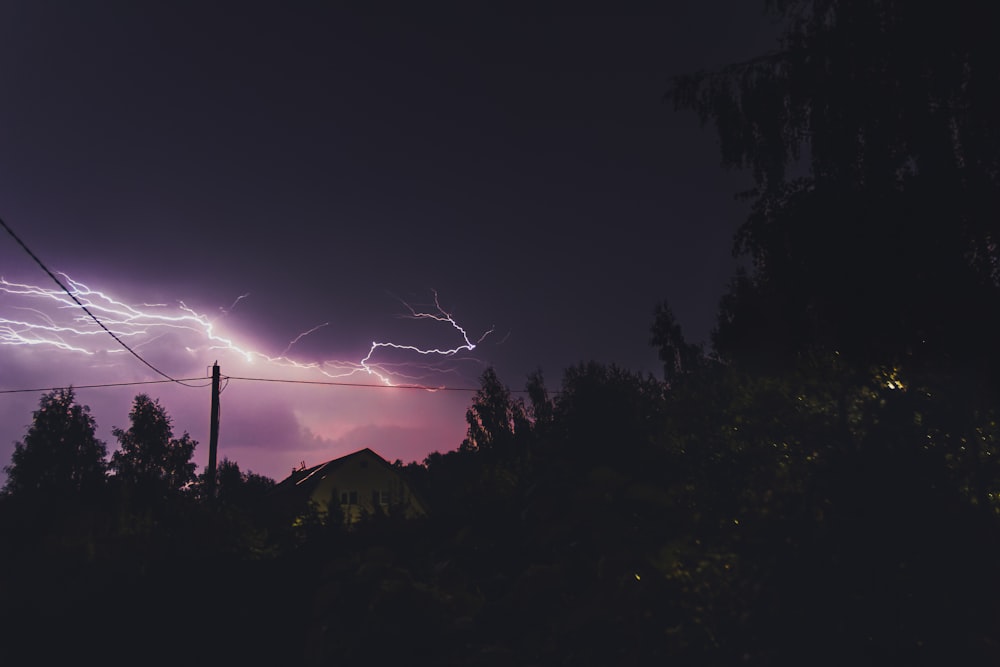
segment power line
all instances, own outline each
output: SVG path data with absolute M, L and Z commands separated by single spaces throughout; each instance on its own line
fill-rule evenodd
M 229 380 L 324 386 L 333 386 L 355 388 L 384 389 L 402 389 L 421 390 L 430 392 L 447 391 L 476 392 L 481 389 L 477 387 L 450 387 L 446 386 L 432 387 L 411 384 L 399 385 L 374 384 L 326 381 L 293 380 L 288 379 L 230 376 L 221 376 L 225 382 L 222 389 L 228 386 Z M 202 377 L 178 379 L 158 380 L 82 385 L 71 384 L 60 387 L 49 387 L 0 390 L 0 394 L 26 393 L 57 390 L 69 386 L 79 389 L 104 388 L 152 384 L 163 384 L 173 382 L 187 382 L 208 380 L 207 384 L 185 386 L 205 387 L 211 384 L 211 378 Z M 527 390 L 507 389 L 512 394 L 528 393 Z M 560 390 L 552 390 L 548 394 L 560 394 Z
M 7 224 L 0 216 L 0 223 L 9 234 L 22 248 L 49 276 L 59 287 L 69 295 L 71 299 L 107 333 L 126 350 L 142 363 L 169 381 L 190 387 L 195 387 L 195 385 L 190 385 L 181 380 L 177 380 L 154 366 L 142 357 L 110 330 L 88 309 L 26 245 Z
M 318 381 L 266 378 L 253 377 L 225 376 L 227 380 L 232 380 L 311 385 L 369 388 L 374 389 L 408 389 L 430 391 L 476 391 L 480 388 L 456 387 L 450 387 L 446 386 L 434 387 L 423 385 L 405 384 L 399 385 L 358 383 L 327 381 Z
M 223 376 L 227 381 L 232 380 L 311 385 L 367 388 L 372 389 L 405 389 L 429 391 L 429 392 L 444 391 L 474 392 L 479 391 L 482 387 L 461 387 L 439 386 L 435 387 L 423 385 L 408 384 L 398 385 L 357 383 L 330 381 L 316 381 L 234 376 Z M 507 389 L 510 394 L 528 394 L 528 390 Z M 550 390 L 547 394 L 561 394 L 560 390 Z
M 0 394 L 29 393 L 34 392 L 59 390 L 70 386 L 76 389 L 105 388 L 114 387 L 170 383 L 175 382 L 182 382 L 181 380 L 168 379 L 170 380 L 157 380 L 94 384 L 86 385 L 77 385 L 73 384 L 54 387 L 49 387 L 0 390 Z M 188 382 L 198 380 L 204 380 L 209 378 L 184 378 L 183 382 Z M 204 387 L 209 385 L 185 385 L 190 386 Z
M 142 363 L 165 379 L 157 381 L 79 385 L 78 388 L 91 388 L 125 386 L 143 384 L 154 384 L 167 382 L 176 383 L 187 387 L 198 388 L 209 385 L 192 385 L 186 383 L 192 379 L 183 380 L 174 378 L 151 364 L 123 341 L 83 304 L 70 289 L 65 286 L 59 279 L 0 217 L 0 223 L 7 232 L 36 263 L 87 315 L 122 347 Z M 264 378 L 225 376 L 227 384 L 230 379 L 249 381 L 332 386 L 398 389 L 418 389 L 426 391 L 452 391 L 475 392 L 480 388 L 438 386 L 430 387 L 422 385 L 398 385 L 353 383 L 343 382 L 295 380 Z M 62 387 L 0 390 L 0 394 L 48 391 Z M 527 393 L 526 391 L 508 390 L 512 393 Z

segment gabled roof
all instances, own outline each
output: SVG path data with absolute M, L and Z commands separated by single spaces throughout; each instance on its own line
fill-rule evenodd
M 368 458 L 376 461 L 376 463 L 397 474 L 397 470 L 375 451 L 367 447 L 357 451 L 312 467 L 293 470 L 290 476 L 278 483 L 273 491 L 277 491 L 283 488 L 288 491 L 292 488 L 298 489 L 300 493 L 309 494 L 324 476 L 335 472 L 350 462 L 362 458 Z
M 402 483 L 406 493 L 420 513 L 427 513 L 427 504 L 411 485 L 407 475 L 384 459 L 381 455 L 368 447 L 312 467 L 293 470 L 291 474 L 275 486 L 269 494 L 272 503 L 279 507 L 293 508 L 306 506 L 311 500 L 317 500 L 316 494 L 320 492 L 320 485 L 328 478 L 337 479 L 336 475 L 340 470 L 349 468 L 351 464 L 360 460 L 370 462 L 375 467 L 399 479 Z

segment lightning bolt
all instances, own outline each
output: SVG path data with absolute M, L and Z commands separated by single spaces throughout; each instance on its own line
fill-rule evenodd
M 292 340 L 288 344 L 281 355 L 283 357 L 287 355 L 293 345 L 306 336 L 318 330 L 319 329 L 329 325 L 329 321 L 318 325 L 298 335 Z
M 236 298 L 232 304 L 230 305 L 228 309 L 222 307 L 218 308 L 223 315 L 228 315 L 236 306 L 240 301 L 250 296 L 250 293 L 245 293 Z
M 474 344 L 470 339 L 465 329 L 456 322 L 451 314 L 441 307 L 437 292 L 433 291 L 435 308 L 438 312 L 430 313 L 417 311 L 405 301 L 399 300 L 410 313 L 409 318 L 417 320 L 428 319 L 449 324 L 453 329 L 461 334 L 464 344 L 448 349 L 435 348 L 431 349 L 423 349 L 416 346 L 389 342 L 383 342 L 373 341 L 368 354 L 360 363 L 363 369 L 369 373 L 377 376 L 384 384 L 392 384 L 390 380 L 377 371 L 371 360 L 373 356 L 379 348 L 388 348 L 407 351 L 426 356 L 436 355 L 443 357 L 453 356 L 463 351 L 472 351 L 488 336 L 493 332 L 493 328 L 488 329 Z M 423 368 L 431 368 L 424 364 Z
M 241 344 L 219 333 L 214 320 L 179 301 L 175 306 L 160 303 L 130 305 L 106 292 L 98 290 L 62 274 L 71 293 L 111 331 L 136 351 L 157 344 L 178 348 L 178 343 L 164 339 L 173 333 L 195 342 L 179 347 L 192 354 L 206 350 L 225 350 L 238 354 L 248 363 L 262 363 L 314 373 L 333 379 L 343 379 L 358 375 L 368 376 L 383 385 L 414 384 L 434 390 L 442 385 L 428 382 L 433 376 L 455 372 L 453 361 L 467 358 L 460 355 L 471 352 L 493 331 L 492 327 L 474 341 L 452 315 L 441 306 L 438 294 L 434 292 L 434 309 L 418 310 L 401 299 L 408 319 L 434 321 L 448 325 L 460 340 L 455 346 L 426 348 L 403 342 L 375 340 L 357 360 L 329 359 L 318 361 L 304 361 L 290 357 L 292 348 L 302 339 L 331 324 L 327 321 L 295 335 L 278 355 L 271 355 Z M 0 345 L 51 348 L 87 356 L 126 352 L 122 347 L 102 346 L 108 336 L 65 291 L 0 279 Z M 387 359 L 380 352 L 394 349 L 408 357 L 402 361 Z M 227 308 L 219 308 L 223 318 L 249 294 L 242 294 Z M 22 316 L 6 316 L 16 311 Z

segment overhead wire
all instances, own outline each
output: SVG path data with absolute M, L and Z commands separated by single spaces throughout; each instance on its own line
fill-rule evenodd
M 431 386 L 414 384 L 400 384 L 396 385 L 388 384 L 355 383 L 338 381 L 318 381 L 252 377 L 230 376 L 222 376 L 227 380 L 280 383 L 292 384 L 349 387 L 376 389 L 404 389 L 421 390 L 430 392 L 445 391 L 478 392 L 482 387 Z M 526 390 L 508 389 L 509 393 L 530 393 Z M 548 391 L 549 394 L 560 394 L 560 390 Z
M 76 296 L 73 292 L 64 285 L 58 278 L 4 221 L 0 216 L 0 223 L 8 233 L 21 247 L 70 298 L 92 319 L 121 346 L 146 366 L 168 381 L 190 387 L 202 387 L 207 385 L 191 385 L 182 380 L 176 379 L 157 368 L 141 356 L 123 341 L 91 312 Z
M 164 383 L 168 382 L 194 388 L 201 388 L 211 384 L 211 379 L 205 384 L 194 385 L 188 383 L 194 380 L 203 380 L 207 378 L 193 378 L 177 379 L 162 371 L 144 358 L 123 341 L 112 331 L 79 300 L 20 238 L 0 216 L 0 224 L 17 243 L 68 296 L 102 329 L 107 333 L 122 347 L 142 363 L 165 379 L 152 381 L 96 384 L 88 385 L 76 385 L 77 388 L 95 388 Z M 442 386 L 434 387 L 423 385 L 406 384 L 398 385 L 357 383 L 326 381 L 317 381 L 225 376 L 226 385 L 232 380 L 313 385 L 398 389 L 416 389 L 433 392 L 440 391 L 456 391 L 475 392 L 480 388 Z M 53 390 L 62 387 L 0 390 L 0 394 L 19 393 Z M 525 392 L 511 389 L 511 393 L 527 393 Z
M 358 383 L 331 381 L 318 381 L 252 377 L 230 376 L 226 375 L 226 379 L 230 380 L 310 385 L 333 386 L 351 387 L 379 389 L 409 389 L 429 391 L 477 391 L 479 388 L 438 386 L 433 386 L 410 384 L 380 384 Z
M 106 383 L 83 385 L 72 384 L 55 387 L 21 388 L 22 389 L 6 389 L 0 390 L 0 394 L 27 393 L 45 391 L 52 391 L 70 387 L 77 389 L 108 388 L 115 387 L 171 383 L 179 381 L 172 379 L 163 379 L 161 380 L 137 381 L 113 383 Z M 206 378 L 183 378 L 185 382 L 200 380 L 204 380 Z M 206 385 L 188 385 L 191 386 L 208 386 Z
M 399 385 L 357 383 L 330 381 L 316 381 L 273 378 L 247 377 L 223 375 L 220 379 L 224 381 L 220 389 L 220 394 L 228 387 L 230 380 L 323 386 L 332 386 L 354 388 L 385 389 L 402 389 L 421 390 L 429 392 L 448 391 L 475 392 L 480 391 L 481 387 L 459 387 L 441 386 L 435 387 L 411 384 Z M 105 388 L 152 384 L 164 384 L 179 381 L 171 379 L 139 381 L 82 385 L 67 385 L 60 387 L 50 387 L 11 389 L 0 390 L 0 394 L 26 393 L 42 391 L 50 391 L 70 386 L 79 389 Z M 199 378 L 183 378 L 183 382 L 208 380 L 208 384 L 200 385 L 185 385 L 202 387 L 211 384 L 211 378 L 197 377 Z M 530 393 L 526 390 L 508 389 L 511 394 Z M 560 394 L 560 390 L 552 390 L 548 394 Z

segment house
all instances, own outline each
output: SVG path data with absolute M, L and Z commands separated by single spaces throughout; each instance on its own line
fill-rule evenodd
M 286 506 L 301 507 L 304 511 L 311 503 L 322 518 L 329 516 L 331 504 L 342 513 L 345 523 L 357 523 L 362 517 L 380 512 L 400 512 L 408 518 L 426 515 L 426 506 L 413 491 L 400 472 L 369 447 L 309 468 L 303 467 L 295 470 L 272 490 L 272 498 Z

